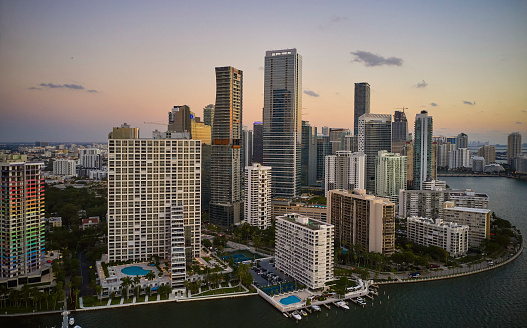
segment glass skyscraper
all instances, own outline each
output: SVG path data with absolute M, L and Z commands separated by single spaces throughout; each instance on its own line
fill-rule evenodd
M 423 110 L 420 114 L 416 114 L 415 125 L 414 158 L 413 172 L 414 176 L 414 190 L 422 190 L 422 183 L 428 179 L 426 178 L 432 178 L 432 144 L 433 120 L 431 116 L 429 116 L 427 111 Z
M 361 115 L 370 113 L 370 85 L 365 82 L 360 83 L 355 83 L 354 106 L 354 135 L 358 135 L 359 131 L 359 124 L 358 122 Z
M 279 50 L 267 51 L 265 59 L 264 100 L 263 123 L 264 127 L 263 136 L 263 165 L 272 167 L 271 189 L 272 197 L 289 198 L 294 198 L 300 193 L 301 179 L 301 120 L 302 116 L 301 111 L 302 105 L 301 101 L 302 79 L 302 57 L 298 54 L 296 49 Z

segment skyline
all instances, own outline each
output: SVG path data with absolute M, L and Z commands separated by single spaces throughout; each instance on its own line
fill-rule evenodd
M 144 125 L 145 121 L 166 122 L 166 114 L 175 104 L 186 105 L 202 119 L 205 105 L 215 103 L 214 67 L 233 66 L 244 71 L 243 124 L 251 128 L 254 121 L 262 121 L 264 61 L 265 51 L 296 48 L 303 58 L 303 119 L 318 127 L 353 128 L 354 83 L 367 82 L 371 87 L 371 113 L 392 115 L 397 108 L 405 107 L 411 133 L 416 114 L 425 108 L 434 119 L 434 135 L 454 136 L 462 132 L 467 133 L 470 141 L 487 141 L 506 145 L 508 133 L 519 132 L 527 138 L 527 98 L 522 91 L 527 84 L 527 24 L 523 18 L 527 12 L 527 4 L 519 1 L 424 4 L 410 0 L 401 5 L 388 2 L 364 3 L 333 2 L 329 5 L 299 2 L 280 3 L 280 12 L 275 11 L 274 0 L 259 8 L 260 3 L 232 2 L 226 5 L 206 1 L 184 4 L 166 3 L 162 1 L 145 4 L 120 1 L 80 3 L 57 1 L 52 3 L 0 1 L 0 111 L 0 141 L 82 141 L 105 142 L 112 128 L 125 122 L 142 130 L 141 137 L 149 137 L 157 125 Z

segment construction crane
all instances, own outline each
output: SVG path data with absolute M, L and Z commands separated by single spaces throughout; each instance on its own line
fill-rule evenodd
M 403 106 L 402 108 L 393 108 L 396 109 L 402 109 L 402 110 L 404 114 L 404 110 L 407 109 L 409 109 Z
M 148 124 L 159 125 L 167 125 L 166 123 L 156 122 L 149 122 L 145 121 L 144 124 Z

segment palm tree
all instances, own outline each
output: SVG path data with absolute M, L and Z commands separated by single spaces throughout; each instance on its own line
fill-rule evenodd
M 139 296 L 140 284 L 141 278 L 139 276 L 135 276 L 133 280 L 135 287 L 135 292 L 137 298 Z
M 100 285 L 96 285 L 95 288 L 96 292 L 98 296 L 99 301 L 101 301 L 102 295 L 102 286 Z
M 8 290 L 7 285 L 0 285 L 0 292 L 2 295 L 4 303 L 4 307 L 7 307 L 7 298 L 6 300 L 7 292 Z
M 31 287 L 30 289 L 30 293 L 33 303 L 33 305 L 36 305 L 39 301 L 40 303 L 40 294 L 41 294 L 37 287 Z
M 125 290 L 126 294 L 126 299 L 128 299 L 129 290 L 128 289 L 129 286 L 132 285 L 132 279 L 129 277 L 124 277 L 122 278 L 121 279 L 121 287 Z
M 150 280 L 155 280 L 156 276 L 153 272 L 154 271 L 150 271 L 145 275 L 145 279 Z

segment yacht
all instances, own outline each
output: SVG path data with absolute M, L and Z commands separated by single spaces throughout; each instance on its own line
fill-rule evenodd
M 315 311 L 321 311 L 321 308 L 317 305 L 312 305 L 312 309 Z
M 304 316 L 308 316 L 307 315 L 306 311 L 302 310 L 300 310 L 300 314 Z
M 300 315 L 300 313 L 299 315 L 296 311 L 292 313 L 293 318 L 295 318 L 297 320 L 301 320 L 302 318 Z
M 75 321 L 73 317 L 70 317 L 69 320 L 69 325 L 73 326 L 75 323 Z

